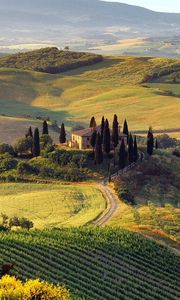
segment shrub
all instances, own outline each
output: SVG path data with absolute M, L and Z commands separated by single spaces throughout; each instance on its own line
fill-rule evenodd
M 4 154 L 7 153 L 11 155 L 14 155 L 15 154 L 14 151 L 13 147 L 11 145 L 5 144 L 0 144 L 0 154 Z
M 29 154 L 27 153 L 32 152 L 32 148 L 33 142 L 32 137 L 27 137 L 25 138 L 19 139 L 14 146 L 15 151 L 16 153 L 21 155 L 24 154 Z
M 47 134 L 45 134 L 41 136 L 40 139 L 40 144 L 41 150 L 45 149 L 46 147 L 50 145 L 50 147 L 53 143 L 52 138 Z
M 180 148 L 176 148 L 173 152 L 173 155 L 179 158 L 180 156 Z
M 128 204 L 135 205 L 135 200 L 134 196 L 131 192 L 127 187 L 124 181 L 123 181 L 119 178 L 114 181 L 114 186 L 120 200 L 122 200 L 126 203 Z
M 36 168 L 36 167 L 29 164 L 25 162 L 19 162 L 17 168 L 18 173 L 21 174 L 36 174 L 37 176 L 38 172 L 38 168 Z
M 38 279 L 34 280 L 28 280 L 28 281 L 24 283 L 14 277 L 9 277 L 11 276 L 7 275 L 0 279 L 0 299 L 13 299 L 34 300 L 34 299 L 55 300 L 53 299 L 60 300 L 70 300 L 70 296 L 69 292 L 65 287 L 57 286 L 50 284 L 46 282 L 43 282 Z
M 12 169 L 16 169 L 18 162 L 16 159 L 8 158 L 3 159 L 0 163 L 0 170 L 7 171 Z

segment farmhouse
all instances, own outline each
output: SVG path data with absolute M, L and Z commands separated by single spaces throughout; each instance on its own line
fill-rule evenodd
M 100 133 L 101 133 L 101 126 L 97 126 L 96 128 L 88 128 L 72 132 L 71 141 L 69 142 L 69 146 L 72 148 L 83 150 L 88 149 L 92 149 L 91 143 L 90 142 L 93 131 L 95 130 Z M 127 136 L 124 134 L 120 132 L 120 131 L 121 126 L 119 129 L 119 137 L 120 140 L 124 139 L 125 143 L 127 143 Z

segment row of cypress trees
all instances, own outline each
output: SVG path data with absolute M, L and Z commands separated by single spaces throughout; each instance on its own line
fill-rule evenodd
M 90 143 L 94 150 L 95 162 L 97 164 L 101 164 L 103 161 L 103 157 L 105 153 L 108 156 L 111 150 L 111 145 L 113 145 L 114 151 L 114 164 L 115 162 L 115 152 L 116 148 L 118 145 L 120 140 L 119 137 L 119 127 L 118 118 L 116 114 L 114 116 L 112 128 L 112 135 L 111 135 L 108 118 L 106 121 L 103 115 L 100 128 L 100 132 L 99 133 L 96 129 L 96 122 L 94 117 L 92 117 L 90 123 L 90 127 L 94 129 L 93 130 L 91 137 Z M 124 140 L 125 139 L 122 139 L 120 147 L 119 156 L 119 165 L 120 167 L 124 167 L 127 161 L 127 156 L 129 159 L 129 163 L 131 163 L 138 160 L 138 154 L 137 141 L 135 136 L 134 141 L 132 136 L 129 132 L 127 121 L 125 119 L 123 128 L 123 132 L 127 137 L 128 147 L 128 151 L 127 153 L 126 146 Z
M 29 127 L 28 131 L 26 135 L 26 137 L 31 137 L 33 141 L 32 146 L 32 153 L 33 157 L 38 157 L 40 154 L 40 135 L 38 127 L 37 129 L 36 127 L 33 134 L 32 127 Z M 63 122 L 61 126 L 59 140 L 62 144 L 66 142 L 66 133 L 64 124 Z M 47 121 L 45 121 L 43 122 L 42 131 L 42 135 L 49 135 L 49 130 Z

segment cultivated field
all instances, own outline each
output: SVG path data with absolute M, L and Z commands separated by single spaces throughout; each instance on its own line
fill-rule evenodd
M 179 257 L 170 252 L 166 248 L 140 236 L 121 229 L 102 228 L 80 228 L 78 229 L 68 229 L 22 232 L 0 233 L 0 240 L 1 254 L 0 261 L 15 261 L 16 265 L 13 272 L 19 277 L 26 280 L 28 278 L 39 278 L 56 283 L 64 283 L 78 299 L 81 297 L 88 300 L 143 300 L 141 299 L 152 300 L 156 299 L 163 300 L 176 300 L 180 298 L 179 279 L 180 275 L 179 270 L 179 265 L 180 261 Z
M 147 75 L 164 72 L 169 69 L 173 71 L 179 68 L 179 60 L 162 58 L 148 58 L 136 57 L 116 56 L 105 58 L 103 62 L 97 64 L 92 66 L 86 67 L 56 75 L 45 74 L 41 73 L 23 71 L 15 69 L 0 69 L 0 97 L 1 113 L 15 116 L 30 115 L 33 119 L 38 116 L 49 117 L 53 120 L 57 120 L 58 123 L 65 122 L 66 126 L 69 128 L 78 123 L 87 125 L 91 116 L 95 114 L 99 122 L 103 114 L 111 120 L 114 113 L 118 114 L 121 124 L 126 116 L 131 130 L 147 130 L 150 124 L 155 129 L 176 129 L 180 128 L 179 115 L 180 115 L 179 98 L 168 94 L 163 91 L 157 91 L 157 87 L 150 88 L 140 85 Z M 179 90 L 179 84 L 175 84 L 174 88 Z
M 0 213 L 4 213 L 11 217 L 13 216 L 26 217 L 34 222 L 34 226 L 37 228 L 49 227 L 72 226 L 81 226 L 91 221 L 101 214 L 106 209 L 106 201 L 101 192 L 94 185 L 79 185 L 43 184 L 17 184 L 12 184 L 8 183 L 6 184 L 0 184 Z

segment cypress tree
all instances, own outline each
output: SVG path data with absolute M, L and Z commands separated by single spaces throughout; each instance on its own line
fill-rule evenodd
M 152 130 L 152 128 L 150 127 L 148 132 L 147 139 L 147 152 L 150 156 L 151 155 L 153 154 L 154 144 L 154 138 Z
M 108 155 L 110 151 L 111 147 L 111 139 L 110 134 L 109 123 L 107 119 L 106 119 L 104 127 L 103 138 L 103 148 L 104 152 Z
M 128 154 L 129 162 L 130 164 L 134 162 L 134 148 L 132 135 L 130 133 L 128 144 Z
M 128 124 L 126 120 L 127 119 L 125 119 L 123 127 L 123 134 L 127 135 L 127 143 L 129 139 L 129 133 Z
M 44 121 L 43 123 L 43 127 L 42 134 L 44 135 L 48 135 L 49 133 L 47 121 Z
M 103 154 L 101 141 L 101 137 L 99 133 L 98 132 L 96 136 L 95 151 L 95 163 L 97 164 L 101 164 L 103 161 Z
M 94 151 L 94 150 L 96 142 L 97 131 L 95 129 L 92 134 L 90 139 L 90 143 L 93 149 L 93 153 Z
M 118 144 L 119 140 L 119 125 L 117 116 L 115 113 L 113 122 L 112 135 L 112 141 L 114 148 L 116 148 Z
M 104 116 L 103 115 L 101 122 L 101 139 L 103 142 L 103 135 L 105 122 Z
M 61 144 L 62 144 L 66 142 L 66 133 L 64 123 L 62 123 L 60 131 L 60 135 L 59 139 Z
M 134 142 L 134 162 L 137 162 L 138 158 L 138 153 L 137 140 L 136 136 L 135 135 Z
M 29 137 L 33 138 L 33 136 L 32 127 L 30 126 L 26 134 L 26 138 Z
M 90 121 L 90 123 L 89 127 L 92 128 L 96 128 L 97 124 L 96 126 L 96 121 L 94 116 L 93 116 Z
M 158 140 L 156 138 L 156 142 L 155 147 L 157 149 L 159 149 Z
M 124 139 L 122 139 L 119 152 L 119 168 L 122 169 L 126 166 L 126 150 L 125 146 Z
M 34 157 L 38 157 L 40 154 L 40 144 L 39 133 L 39 129 L 37 128 L 35 128 L 33 140 L 33 155 Z

